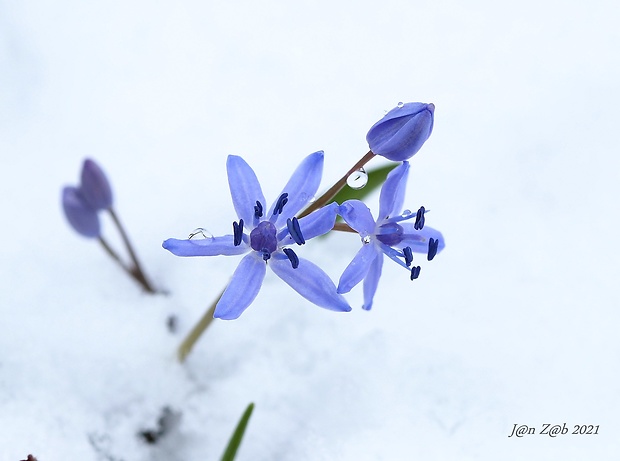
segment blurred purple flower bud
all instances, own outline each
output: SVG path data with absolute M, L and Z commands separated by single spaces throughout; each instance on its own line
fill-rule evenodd
M 86 159 L 83 164 L 81 175 L 81 184 L 80 188 L 84 199 L 94 210 L 100 210 L 108 208 L 112 205 L 112 193 L 111 188 L 106 176 L 97 163 L 90 159 Z
M 434 104 L 416 103 L 399 103 L 397 107 L 388 112 L 385 116 L 371 127 L 366 138 L 372 152 L 394 161 L 404 161 L 415 155 L 432 133 L 434 118 Z
M 96 211 L 88 204 L 84 198 L 81 190 L 72 186 L 66 186 L 62 192 L 62 203 L 65 214 L 71 226 L 81 235 L 88 238 L 96 238 L 100 236 L 100 222 Z

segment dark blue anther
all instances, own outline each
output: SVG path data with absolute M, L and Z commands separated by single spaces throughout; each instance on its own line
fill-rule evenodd
M 273 215 L 281 214 L 284 206 L 288 201 L 288 193 L 283 193 L 279 198 L 274 208 Z
M 423 229 L 425 223 L 425 219 L 424 216 L 425 210 L 424 206 L 421 206 L 417 212 L 416 215 L 416 219 L 414 225 L 414 229 L 419 230 Z
M 291 219 L 287 219 L 287 227 L 292 238 L 299 246 L 305 244 L 305 240 L 301 231 L 298 220 L 295 216 Z
M 435 256 L 438 250 L 439 239 L 436 240 L 430 237 L 427 257 L 428 261 L 431 261 Z
M 410 266 L 413 259 L 413 256 L 411 247 L 407 246 L 408 247 L 403 248 L 403 252 L 405 260 L 405 262 L 408 267 Z
M 420 273 L 421 267 L 419 266 L 413 266 L 411 270 L 411 274 L 410 279 L 413 280 L 418 278 Z
M 293 269 L 297 268 L 299 264 L 299 259 L 293 250 L 288 248 L 284 248 L 283 251 L 286 255 L 290 261 Z
M 256 206 L 254 206 L 254 211 L 255 211 L 254 215 L 257 219 L 262 217 L 263 215 L 263 207 L 261 203 L 257 200 L 256 202 Z
M 233 232 L 234 232 L 233 236 L 234 240 L 233 239 L 234 246 L 237 246 L 241 244 L 243 233 L 243 227 L 244 223 L 242 218 L 241 220 L 240 218 L 239 223 L 235 222 L 233 222 Z

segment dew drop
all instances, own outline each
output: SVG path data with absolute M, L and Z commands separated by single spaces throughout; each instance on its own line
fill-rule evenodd
M 366 236 L 362 238 L 363 245 L 364 243 L 365 245 L 370 243 L 371 241 L 371 240 L 370 236 Z
M 407 209 L 406 209 L 402 212 L 401 216 L 404 217 L 406 217 L 412 214 L 411 210 Z
M 398 108 L 402 108 L 404 105 L 404 103 L 402 102 L 398 102 L 397 106 Z
M 205 239 L 214 237 L 207 229 L 203 228 L 196 228 L 195 230 L 190 233 L 188 239 L 199 238 Z
M 362 167 L 348 176 L 347 181 L 347 185 L 353 189 L 357 190 L 365 187 L 368 181 L 368 176 L 366 172 Z

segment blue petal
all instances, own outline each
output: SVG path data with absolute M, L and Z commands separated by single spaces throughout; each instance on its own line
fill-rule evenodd
M 81 187 L 82 194 L 87 203 L 95 210 L 102 210 L 108 208 L 112 205 L 112 193 L 110 184 L 105 174 L 98 164 L 91 159 L 86 159 L 83 164 L 81 175 Z
M 297 168 L 288 182 L 282 190 L 282 193 L 288 193 L 288 201 L 284 207 L 282 213 L 272 219 L 275 203 L 270 207 L 267 218 L 272 220 L 279 229 L 290 218 L 294 217 L 301 209 L 308 205 L 315 195 L 320 184 L 322 174 L 324 159 L 324 155 L 323 151 L 318 151 L 305 158 Z
M 404 230 L 402 241 L 398 245 L 398 247 L 403 248 L 406 246 L 410 246 L 413 252 L 422 253 L 427 253 L 429 239 L 432 238 L 439 241 L 438 252 L 440 252 L 445 246 L 445 240 L 440 232 L 430 227 L 426 226 L 421 230 L 416 230 L 413 224 L 409 223 L 400 223 Z
M 299 219 L 299 223 L 301 231 L 305 240 L 309 240 L 317 236 L 322 235 L 333 229 L 339 207 L 336 202 L 332 202 L 332 203 L 323 207 L 307 216 Z M 291 245 L 295 242 L 289 234 L 288 228 L 286 227 L 278 233 L 278 238 L 282 245 Z
M 250 166 L 241 157 L 233 155 L 229 155 L 227 161 L 227 169 L 229 186 L 234 207 L 239 218 L 243 219 L 247 226 L 258 224 L 254 220 L 256 201 L 259 201 L 264 208 L 266 204 L 262 191 L 256 175 Z
M 346 268 L 340 278 L 337 290 L 338 294 L 347 293 L 365 277 L 371 265 L 378 255 L 377 248 L 374 244 L 366 244 L 361 248 L 351 262 Z
M 246 242 L 242 242 L 239 246 L 235 246 L 233 242 L 233 235 L 226 235 L 219 237 L 213 237 L 202 239 L 187 239 L 183 240 L 177 239 L 167 239 L 161 246 L 177 256 L 205 256 L 228 255 L 240 255 L 250 250 Z
M 234 273 L 231 280 L 215 308 L 214 317 L 226 320 L 232 320 L 238 318 L 243 312 L 252 302 L 258 294 L 266 273 L 266 264 L 261 258 L 257 257 L 257 253 L 253 252 L 243 258 Z
M 273 271 L 285 282 L 302 296 L 311 302 L 321 307 L 334 311 L 349 312 L 351 308 L 346 301 L 343 296 L 336 292 L 336 287 L 326 273 L 322 271 L 319 267 L 307 260 L 299 258 L 299 265 L 295 270 L 288 259 L 272 258 L 269 263 Z
M 363 237 L 374 233 L 376 224 L 369 209 L 365 204 L 358 200 L 348 200 L 339 207 L 339 213 L 348 225 L 356 231 Z
M 363 288 L 364 300 L 363 309 L 370 310 L 373 303 L 373 299 L 377 289 L 382 270 L 383 260 L 382 255 L 379 255 L 371 264 L 364 280 Z
M 74 230 L 83 236 L 89 238 L 95 238 L 100 236 L 100 223 L 97 213 L 84 198 L 80 190 L 71 186 L 66 186 L 62 192 L 62 203 L 66 218 Z
M 382 187 L 380 197 L 380 206 L 379 210 L 378 221 L 394 216 L 402 211 L 404 200 L 409 169 L 409 163 L 405 161 L 400 165 L 392 170 L 388 175 Z

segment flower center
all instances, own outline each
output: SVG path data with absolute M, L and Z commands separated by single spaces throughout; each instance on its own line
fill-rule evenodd
M 403 234 L 404 230 L 400 225 L 394 222 L 389 222 L 380 226 L 376 234 L 376 238 L 381 242 L 389 246 L 393 246 L 401 242 L 403 238 Z
M 262 221 L 250 232 L 250 245 L 252 249 L 263 253 L 263 258 L 265 261 L 269 259 L 271 255 L 277 248 L 277 243 L 278 243 L 276 234 L 277 232 L 276 227 L 269 221 Z

